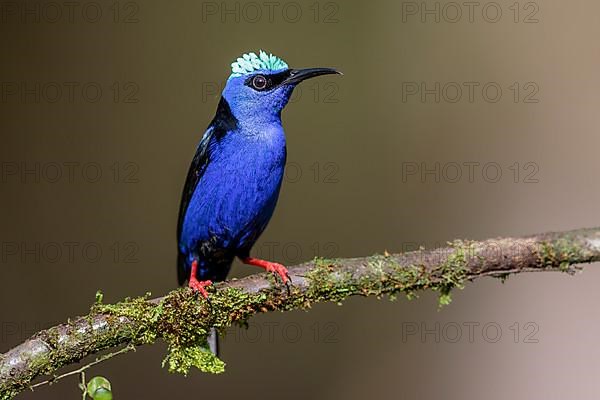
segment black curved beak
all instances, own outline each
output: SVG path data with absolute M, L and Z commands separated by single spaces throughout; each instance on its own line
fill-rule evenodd
M 343 75 L 342 73 L 332 68 L 306 68 L 304 69 L 291 69 L 289 77 L 284 80 L 281 84 L 296 84 L 307 79 L 323 75 L 332 74 L 336 74 Z

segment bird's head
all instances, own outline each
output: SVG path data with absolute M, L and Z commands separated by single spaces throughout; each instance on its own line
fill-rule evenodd
M 314 77 L 327 74 L 341 74 L 333 68 L 320 68 L 290 69 L 286 63 L 278 57 L 268 54 L 261 50 L 258 56 L 254 53 L 245 54 L 232 63 L 232 72 L 225 86 L 222 96 L 228 103 L 232 112 L 237 119 L 254 120 L 263 119 L 280 118 L 280 113 L 288 102 L 295 87 L 304 80 Z

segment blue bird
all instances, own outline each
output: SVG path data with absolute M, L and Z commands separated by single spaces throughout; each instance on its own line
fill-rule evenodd
M 281 112 L 288 102 L 296 85 L 306 79 L 322 75 L 340 73 L 334 69 L 324 68 L 290 69 L 284 61 L 260 50 L 259 55 L 252 53 L 245 54 L 232 64 L 232 71 L 226 83 L 214 117 L 200 141 L 188 172 L 181 200 L 177 230 L 178 250 L 178 278 L 181 286 L 188 279 L 188 286 L 208 298 L 205 288 L 213 282 L 225 280 L 235 256 L 246 264 L 261 267 L 279 276 L 284 284 L 288 284 L 289 276 L 285 267 L 280 264 L 250 257 L 250 250 L 266 227 L 276 206 L 282 181 L 286 159 L 286 141 L 281 119 Z

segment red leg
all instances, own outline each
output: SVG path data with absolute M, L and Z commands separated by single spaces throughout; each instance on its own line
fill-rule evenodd
M 288 273 L 287 269 L 283 265 L 276 263 L 267 261 L 260 259 L 250 257 L 242 258 L 242 262 L 249 265 L 257 266 L 263 268 L 267 271 L 277 274 L 282 280 L 285 285 L 291 280 Z
M 199 281 L 196 277 L 197 272 L 198 264 L 197 260 L 193 260 L 191 267 L 191 272 L 189 281 L 188 286 L 193 290 L 197 291 L 206 299 L 208 299 L 208 294 L 204 287 L 212 285 L 212 281 L 208 280 L 204 281 Z

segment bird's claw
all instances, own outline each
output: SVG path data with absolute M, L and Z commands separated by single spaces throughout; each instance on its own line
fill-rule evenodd
M 290 295 L 290 287 L 292 283 L 292 280 L 287 270 L 285 274 L 288 280 L 285 283 L 287 291 L 287 294 Z
M 205 288 L 212 285 L 212 281 L 208 280 L 204 281 L 200 281 L 194 278 L 192 278 L 189 282 L 188 287 L 192 289 L 195 293 L 198 293 L 202 295 L 204 299 L 206 299 L 210 304 L 208 293 Z
M 271 268 L 267 268 L 267 270 L 271 272 L 275 275 L 276 279 L 280 279 L 281 281 L 286 287 L 288 295 L 290 294 L 290 285 L 292 282 L 291 278 L 287 269 L 283 265 L 275 263 L 271 263 Z
M 292 282 L 290 276 L 289 278 L 289 274 L 286 274 L 287 278 L 288 276 L 288 281 L 285 283 L 287 291 L 287 292 L 288 297 L 291 293 L 291 291 L 290 287 Z
M 276 280 L 278 279 L 282 281 L 286 286 L 289 295 L 290 289 L 291 278 L 286 267 L 281 264 L 259 259 L 248 257 L 242 258 L 242 260 L 246 264 L 257 266 L 265 269 L 265 270 L 274 274 Z
M 269 263 L 269 264 L 266 268 L 267 271 L 271 272 L 282 281 L 282 283 L 286 284 L 287 286 L 288 282 L 291 282 L 291 279 L 287 270 L 283 265 L 276 263 Z

